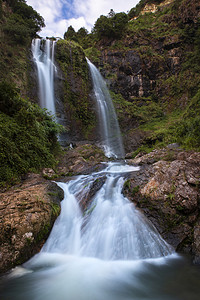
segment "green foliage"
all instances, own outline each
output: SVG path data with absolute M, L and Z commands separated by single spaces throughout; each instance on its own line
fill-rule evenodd
M 59 151 L 60 147 L 57 141 L 57 135 L 60 130 L 60 128 L 45 111 L 40 108 L 39 106 L 31 104 L 28 100 L 24 100 L 19 96 L 18 91 L 13 85 L 2 81 L 0 84 L 0 160 L 1 169 L 0 174 L 0 186 L 4 186 L 15 183 L 15 181 L 19 179 L 21 175 L 29 171 L 37 171 L 46 166 L 52 166 L 56 163 L 55 156 Z
M 89 95 L 90 91 L 89 69 L 85 57 L 83 50 L 78 44 L 73 41 L 63 40 L 58 40 L 57 45 L 56 58 L 65 76 L 64 91 L 65 104 L 69 105 L 70 113 L 74 120 L 79 121 L 79 126 L 82 131 L 86 137 L 90 133 L 94 126 L 95 122 L 95 116 L 92 110 L 88 95 Z
M 77 39 L 77 35 L 73 27 L 71 26 L 69 26 L 67 30 L 64 34 L 64 39 L 68 40 L 72 40 L 76 42 L 78 41 Z
M 175 137 L 177 142 L 181 144 L 187 149 L 195 149 L 200 150 L 200 88 L 199 90 L 193 98 L 185 110 L 182 114 L 181 117 L 176 124 L 174 124 L 169 128 L 169 132 Z
M 128 17 L 126 13 L 120 13 L 114 14 L 116 13 L 113 14 L 108 16 L 108 17 L 101 15 L 97 20 L 95 23 L 93 30 L 93 33 L 100 39 L 105 38 L 103 37 L 112 38 L 119 38 L 124 34 L 124 30 L 125 30 L 128 23 Z
M 90 47 L 94 44 L 94 40 L 95 40 L 93 35 L 88 33 L 87 29 L 83 27 L 82 27 L 76 32 L 72 26 L 69 26 L 67 31 L 66 31 L 64 35 L 64 39 L 70 41 L 70 40 L 76 42 L 82 47 L 85 49 Z
M 86 56 L 87 57 L 92 61 L 95 63 L 96 62 L 97 64 L 100 60 L 101 53 L 98 49 L 94 47 L 91 47 L 89 48 L 84 51 Z
M 136 119 L 140 121 L 140 125 L 141 124 L 157 119 L 158 120 L 163 118 L 164 117 L 163 108 L 160 104 L 155 102 L 150 98 L 140 98 L 140 102 L 138 106 L 136 102 L 130 102 L 125 100 L 121 95 L 122 94 L 118 94 L 111 92 L 110 93 L 116 108 L 119 118 L 122 119 L 122 123 L 123 121 L 123 117 L 127 118 L 128 115 L 129 119 L 131 117 Z
M 19 1 L 7 1 L 10 6 L 12 7 L 13 13 L 7 18 L 6 22 L 3 26 L 3 30 L 8 34 L 12 40 L 25 44 L 26 43 L 28 38 L 34 38 L 36 34 L 36 32 L 40 31 L 43 26 L 44 28 L 44 19 L 30 6 L 25 3 L 25 1 L 20 0 L 22 1 L 17 0 Z
M 82 27 L 77 31 L 78 40 L 79 39 L 86 37 L 88 34 L 88 30 L 86 28 Z

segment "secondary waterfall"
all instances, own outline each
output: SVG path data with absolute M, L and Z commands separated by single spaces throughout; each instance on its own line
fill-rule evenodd
M 37 66 L 38 75 L 39 91 L 40 104 L 42 108 L 46 108 L 51 114 L 51 115 L 55 115 L 55 110 L 54 87 L 54 73 L 56 72 L 56 68 L 54 62 L 54 57 L 55 41 L 52 41 L 48 39 L 45 40 L 41 39 L 34 39 L 32 42 L 32 49 L 33 57 Z
M 124 158 L 124 149 L 123 145 L 119 126 L 115 110 L 110 96 L 109 91 L 103 78 L 97 68 L 87 59 L 88 64 L 90 69 L 93 82 L 95 98 L 96 98 L 99 118 L 100 131 L 102 139 L 102 144 L 106 156 L 109 157 Z

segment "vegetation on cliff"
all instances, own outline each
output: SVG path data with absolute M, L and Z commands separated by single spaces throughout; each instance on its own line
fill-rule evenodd
M 51 118 L 46 111 L 42 110 L 39 106 L 32 104 L 26 96 L 29 94 L 30 86 L 30 76 L 29 72 L 31 67 L 30 60 L 30 47 L 32 38 L 36 37 L 37 33 L 44 25 L 43 18 L 30 6 L 28 6 L 24 0 L 6 1 L 0 1 L 0 24 L 1 22 L 0 34 L 1 38 L 0 43 L 0 62 L 1 66 L 0 71 L 0 146 L 0 188 L 6 188 L 20 180 L 21 176 L 26 173 L 31 171 L 38 172 L 41 168 L 55 165 L 56 161 L 56 156 L 59 151 L 59 145 L 57 141 L 57 134 L 60 128 Z
M 143 137 L 132 149 L 136 149 L 140 146 L 147 151 L 153 148 L 176 142 L 180 144 L 187 149 L 200 149 L 200 139 L 199 134 L 200 122 L 199 115 L 200 105 L 199 101 L 200 83 L 200 33 L 199 29 L 200 21 L 200 14 L 199 1 L 177 0 L 171 1 L 141 0 L 137 6 L 129 11 L 128 16 L 129 22 L 123 24 L 118 35 L 117 27 L 110 25 L 119 14 L 115 14 L 112 10 L 107 16 L 102 16 L 97 20 L 91 33 L 86 35 L 81 40 L 75 32 L 76 39 L 85 49 L 87 55 L 100 69 L 109 84 L 116 107 L 125 142 L 131 144 L 132 137 L 136 129 L 144 132 Z M 156 6 L 156 11 L 145 13 L 145 6 Z
M 92 89 L 89 71 L 86 59 L 83 50 L 75 41 L 71 40 L 58 40 L 56 48 L 56 59 L 62 72 L 64 76 L 62 96 L 68 118 L 69 125 L 71 132 L 75 132 L 78 126 L 78 133 L 79 139 L 84 138 L 89 138 L 93 131 L 96 123 L 95 118 L 94 112 L 92 108 L 94 105 L 91 104 L 89 95 Z
M 59 127 L 45 111 L 35 104 L 33 104 L 29 101 L 21 98 L 16 88 L 10 84 L 1 81 L 0 86 L 0 156 L 0 163 L 1 167 L 0 174 L 0 187 L 2 188 L 14 183 L 20 179 L 21 175 L 31 171 L 35 172 L 39 171 L 42 167 L 56 165 L 55 155 L 59 152 L 59 146 L 57 140 L 57 134 L 59 131 Z
M 5 1 L 1 0 L 0 3 L 0 64 L 1 66 L 0 71 L 0 75 L 1 81 L 5 80 L 9 82 L 15 83 L 20 90 L 20 94 L 24 96 L 29 95 L 30 87 L 32 83 L 29 75 L 31 67 L 30 58 L 30 47 L 32 38 L 36 37 L 38 32 L 44 25 L 43 19 L 32 7 L 27 5 L 24 0 L 14 0 L 16 1 L 7 0 Z

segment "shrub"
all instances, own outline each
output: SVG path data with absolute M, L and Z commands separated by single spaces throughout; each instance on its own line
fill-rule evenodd
M 59 151 L 60 147 L 57 141 L 57 135 L 60 129 L 60 128 L 45 111 L 41 109 L 38 105 L 32 104 L 27 100 L 23 99 L 19 96 L 18 90 L 12 85 L 2 81 L 0 85 L 0 162 L 1 167 L 0 174 L 0 186 L 4 186 L 13 183 L 20 178 L 21 175 L 29 171 L 37 171 L 46 166 L 52 166 L 56 163 L 55 156 Z

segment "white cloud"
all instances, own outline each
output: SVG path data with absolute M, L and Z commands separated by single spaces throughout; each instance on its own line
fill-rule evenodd
M 40 36 L 58 36 L 62 37 L 68 26 L 72 25 L 76 31 L 81 27 L 85 27 L 90 31 L 95 22 L 100 15 L 107 15 L 112 8 L 116 12 L 126 12 L 136 5 L 140 0 L 128 0 L 124 1 L 120 0 L 70 0 L 27 0 L 27 4 L 32 6 L 45 20 L 46 27 L 40 32 Z

